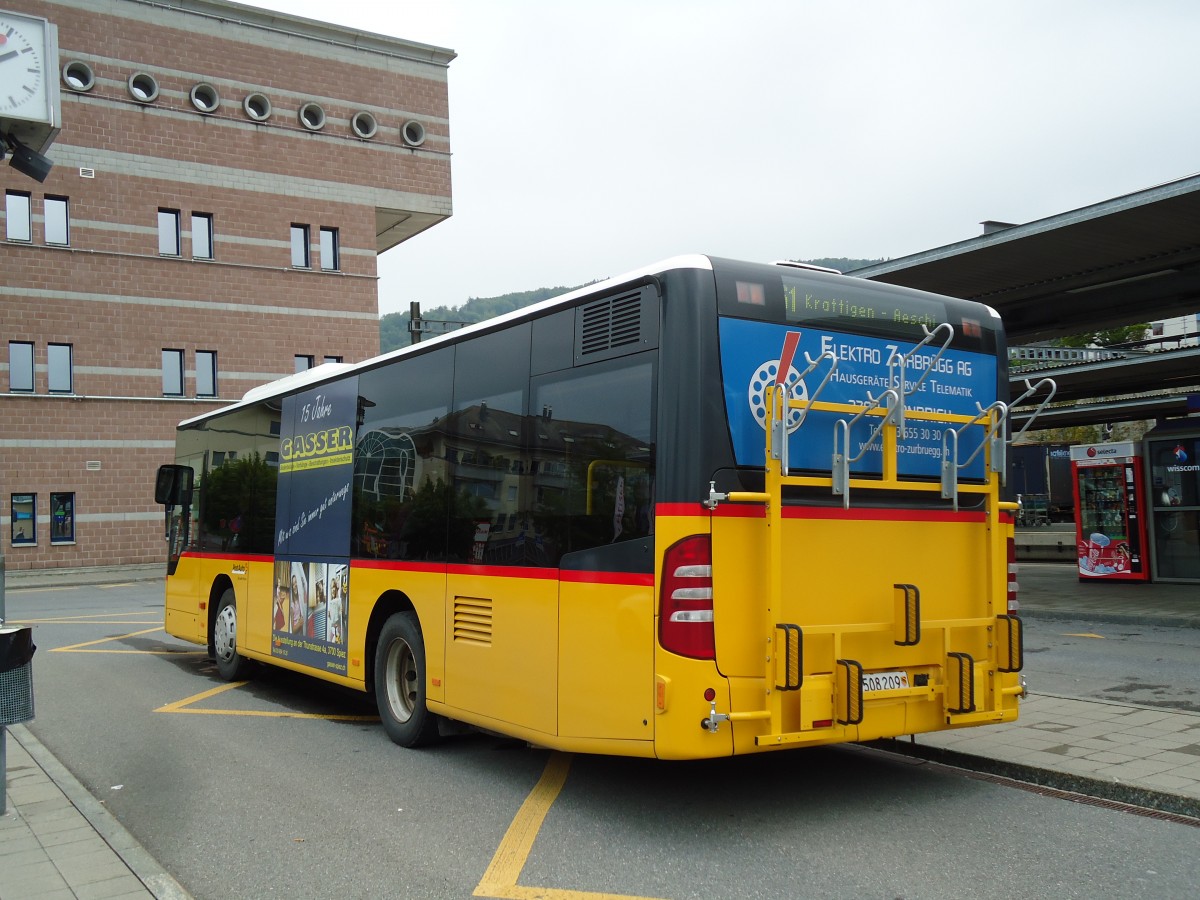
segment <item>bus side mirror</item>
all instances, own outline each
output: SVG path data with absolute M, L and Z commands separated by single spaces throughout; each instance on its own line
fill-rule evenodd
M 156 475 L 155 492 L 155 502 L 169 507 L 180 505 L 188 499 L 192 491 L 194 474 L 192 468 L 187 466 L 169 464 L 160 466 Z

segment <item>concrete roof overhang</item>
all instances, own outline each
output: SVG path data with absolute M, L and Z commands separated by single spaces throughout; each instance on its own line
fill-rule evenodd
M 1026 224 L 1006 227 L 968 240 L 860 269 L 846 274 L 984 302 L 998 311 L 1003 318 L 1010 343 L 1016 345 L 1138 322 L 1147 322 L 1200 311 L 1200 174 Z M 1036 374 L 1054 376 L 1061 386 L 1056 400 L 1102 398 L 1148 391 L 1173 391 L 1176 400 L 1158 404 L 1165 409 L 1187 408 L 1176 392 L 1189 387 L 1200 392 L 1200 361 L 1195 352 L 1162 353 L 1176 359 L 1159 361 L 1154 353 L 1134 359 L 1041 370 Z M 1145 402 L 1115 401 L 1089 405 L 1090 415 L 1080 409 L 1073 424 L 1153 418 L 1159 413 Z M 1044 427 L 1060 424 L 1043 417 Z
M 1011 344 L 1019 344 L 1140 321 L 1164 318 L 1200 310 L 1200 174 L 1027 224 L 1016 225 L 979 237 L 853 271 L 848 274 L 988 303 L 1002 315 Z
M 1047 428 L 1124 421 L 1133 421 L 1188 414 L 1188 393 L 1200 394 L 1200 348 L 1188 348 L 1123 359 L 1046 368 L 1013 369 L 1011 380 L 1013 396 L 1017 397 L 1024 389 L 1026 379 L 1053 378 L 1057 387 L 1052 406 L 1042 413 L 1035 426 Z M 1016 424 L 1023 424 L 1025 415 L 1014 413 Z M 1044 393 L 1033 399 L 1039 402 Z M 1059 404 L 1070 404 L 1068 409 Z

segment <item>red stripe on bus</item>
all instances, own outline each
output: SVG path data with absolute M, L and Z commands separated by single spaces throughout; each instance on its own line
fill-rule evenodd
M 610 572 L 586 570 L 560 570 L 549 568 L 539 568 L 450 564 L 437 564 L 373 560 L 355 560 L 352 564 L 353 569 L 366 569 L 435 574 L 476 575 L 491 577 L 525 578 L 540 580 L 559 580 L 563 582 L 648 586 L 654 586 L 654 575 L 646 573 Z
M 983 511 L 923 510 L 867 508 L 852 508 L 848 510 L 832 507 L 790 506 L 785 508 L 783 514 L 785 519 L 798 519 L 868 521 L 979 522 L 987 520 Z M 766 513 L 763 506 L 755 504 L 722 504 L 712 513 L 701 504 L 672 503 L 658 505 L 655 512 L 660 516 L 686 517 L 713 516 L 724 518 L 765 518 Z
M 274 557 L 269 555 L 234 554 L 224 553 L 192 551 L 184 551 L 180 556 L 193 559 L 214 560 L 236 562 L 247 562 L 274 563 Z
M 710 511 L 700 503 L 678 502 L 674 503 L 662 503 L 656 504 L 655 511 L 656 516 L 682 517 L 705 516 L 710 515 Z
M 986 514 L 980 511 L 925 510 L 903 509 L 854 508 L 849 509 L 818 507 L 785 507 L 783 517 L 787 519 L 848 520 L 918 522 L 986 522 Z
M 579 570 L 569 570 L 560 572 L 560 581 L 571 583 L 621 585 L 642 586 L 653 587 L 655 583 L 655 576 L 649 573 L 607 572 Z
M 401 562 L 393 560 L 362 560 L 356 559 L 351 562 L 352 569 L 366 569 L 400 571 L 430 574 L 446 574 L 448 566 L 444 563 Z
M 788 373 L 791 367 L 798 345 L 801 336 L 800 332 L 789 331 L 785 333 L 785 338 L 775 382 L 777 386 L 786 384 Z
M 572 583 L 620 584 L 644 586 L 654 586 L 654 574 L 645 573 L 611 572 L 584 570 L 571 570 L 561 571 L 553 568 L 411 562 L 388 560 L 366 560 L 356 559 L 351 561 L 351 569 L 361 569 L 433 574 L 473 575 L 489 577 L 521 578 L 539 580 L 559 580 Z M 251 562 L 274 563 L 275 557 L 262 555 L 228 554 L 195 551 L 182 554 L 190 558 L 236 562 Z

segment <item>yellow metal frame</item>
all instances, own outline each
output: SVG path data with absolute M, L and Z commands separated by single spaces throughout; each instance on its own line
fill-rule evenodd
M 776 384 L 767 389 L 765 465 L 765 490 L 761 492 L 731 492 L 723 498 L 734 503 L 764 504 L 768 534 L 766 561 L 768 589 L 762 628 L 767 641 L 764 675 L 766 709 L 728 712 L 729 722 L 769 721 L 769 732 L 754 739 L 757 746 L 829 742 L 831 729 L 783 732 L 785 693 L 776 686 L 789 683 L 784 650 L 776 641 L 778 635 L 787 638 L 774 612 L 783 608 L 784 583 L 783 494 L 784 487 L 813 487 L 834 490 L 835 475 L 789 475 L 785 469 L 787 453 L 772 446 L 777 434 L 787 440 L 785 424 L 790 412 L 825 412 L 854 417 L 867 416 L 883 420 L 879 433 L 883 460 L 881 477 L 847 477 L 843 490 L 942 491 L 940 482 L 905 480 L 898 473 L 899 428 L 893 410 L 882 406 L 866 409 L 858 405 L 788 398 L 786 385 Z M 960 712 L 950 710 L 947 686 L 934 683 L 895 690 L 870 692 L 870 700 L 936 699 L 940 695 L 946 710 L 944 725 L 952 727 L 1016 719 L 1015 707 L 1005 710 L 1004 699 L 1023 692 L 1015 677 L 1000 668 L 996 655 L 996 616 L 1007 614 L 1007 608 L 996 610 L 997 598 L 1007 598 L 1008 539 L 1012 534 L 1012 524 L 1001 519 L 1004 512 L 1013 513 L 1018 505 L 1000 500 L 1000 476 L 991 470 L 989 438 L 1003 427 L 1004 407 L 987 409 L 974 416 L 905 409 L 904 418 L 953 426 L 963 432 L 974 425 L 983 429 L 986 481 L 955 486 L 960 492 L 984 496 L 988 530 L 985 565 L 990 573 L 986 616 L 921 621 L 916 624 L 926 640 L 940 641 L 943 658 L 952 653 L 954 629 L 986 628 L 992 653 L 987 660 L 973 660 L 980 672 L 968 673 L 975 685 L 980 674 L 991 680 L 990 691 L 975 688 L 974 695 L 993 698 L 989 708 L 977 709 L 972 698 L 959 704 Z M 832 654 L 827 671 L 847 668 L 845 679 L 833 677 L 835 717 L 862 704 L 861 668 L 843 667 L 842 650 L 842 635 L 850 633 L 876 632 L 911 637 L 912 622 L 890 621 L 803 627 L 803 636 L 831 635 Z M 908 593 L 897 601 L 897 611 L 907 610 Z

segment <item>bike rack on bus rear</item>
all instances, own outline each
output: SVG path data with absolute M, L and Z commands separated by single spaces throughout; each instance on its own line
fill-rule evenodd
M 954 339 L 953 327 L 944 322 L 932 330 L 922 326 L 926 337 L 911 350 L 889 360 L 889 386 L 876 397 L 868 393 L 866 404 L 826 402 L 818 399 L 837 369 L 837 358 L 828 351 L 814 359 L 806 353 L 807 366 L 801 380 L 828 358 L 831 367 L 810 398 L 791 398 L 787 374 L 800 335 L 788 333 L 775 384 L 767 387 L 765 491 L 718 492 L 713 481 L 703 506 L 713 511 L 723 501 L 765 504 L 768 533 L 768 606 L 766 610 L 766 709 L 717 713 L 715 700 L 704 728 L 715 732 L 723 721 L 769 720 L 768 733 L 754 738 L 759 746 L 820 741 L 820 729 L 784 734 L 782 730 L 784 696 L 801 688 L 803 681 L 803 640 L 806 635 L 833 634 L 836 648 L 845 625 L 808 626 L 776 622 L 772 611 L 782 609 L 783 583 L 782 493 L 785 486 L 826 487 L 843 499 L 843 509 L 850 507 L 850 488 L 937 492 L 957 510 L 959 492 L 983 494 L 988 521 L 999 521 L 1000 513 L 1014 511 L 1017 505 L 999 499 L 1007 462 L 1007 442 L 1003 435 L 1010 411 L 1045 387 L 1049 392 L 1014 439 L 1020 437 L 1053 399 L 1056 384 L 1047 378 L 1031 385 L 1011 406 L 999 400 L 969 415 L 907 410 L 906 399 L 919 389 Z M 916 646 L 926 633 L 939 633 L 946 650 L 946 680 L 942 688 L 947 723 L 961 725 L 1000 721 L 1000 696 L 1024 693 L 1024 686 L 1002 687 L 999 675 L 1019 670 L 1022 653 L 1020 620 L 1006 611 L 971 620 L 922 621 L 919 586 L 912 584 L 895 584 L 894 622 L 856 623 L 851 630 L 891 632 L 897 646 Z M 788 458 L 788 417 L 794 412 L 800 414 L 790 431 L 802 426 L 810 411 L 840 414 L 835 423 L 832 464 L 829 475 L 791 475 Z M 897 456 L 907 417 L 944 426 L 939 481 L 901 478 Z M 967 654 L 951 650 L 953 631 L 969 626 L 987 627 L 994 635 L 995 708 L 976 710 L 974 660 Z M 832 659 L 835 682 L 835 719 L 844 726 L 863 722 L 863 667 L 852 659 Z M 879 440 L 883 464 L 878 477 L 853 477 L 849 467 Z M 944 336 L 920 378 L 908 386 L 903 376 L 919 350 L 932 344 L 940 333 Z M 879 418 L 857 455 L 851 456 L 851 431 L 863 417 Z M 986 449 L 987 466 L 984 481 L 960 484 L 958 475 Z M 959 440 L 971 427 L 983 428 L 983 437 L 965 461 L 958 461 Z M 1005 529 L 987 529 L 991 558 L 1007 559 Z M 926 686 L 887 692 L 889 699 L 930 695 L 932 689 Z

